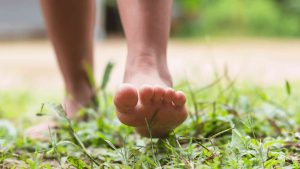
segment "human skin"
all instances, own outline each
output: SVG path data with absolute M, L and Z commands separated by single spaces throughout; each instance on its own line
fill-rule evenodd
M 114 102 L 116 109 L 118 118 L 125 124 L 136 128 L 138 133 L 144 136 L 160 137 L 164 137 L 185 120 L 187 116 L 185 105 L 186 98 L 183 92 L 172 89 L 172 79 L 167 64 L 167 44 L 170 31 L 172 7 L 173 0 L 117 0 L 123 26 L 127 42 L 127 58 L 124 76 L 124 82 L 116 93 L 114 98 Z M 64 105 L 68 116 L 72 118 L 80 108 L 91 104 L 95 91 L 89 82 L 85 68 L 87 64 L 93 69 L 93 38 L 95 15 L 95 0 L 40 0 L 46 24 L 49 37 L 53 45 L 57 59 L 64 81 L 67 94 Z M 148 124 L 150 124 L 151 129 L 149 132 Z

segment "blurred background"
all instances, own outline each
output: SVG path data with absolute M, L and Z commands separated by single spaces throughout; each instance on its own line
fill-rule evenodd
M 173 18 L 172 37 L 188 37 L 219 36 L 246 36 L 289 37 L 300 37 L 300 0 L 188 0 L 190 1 L 175 0 L 174 7 Z M 38 0 L 29 0 L 25 1 L 15 0 L 1 0 L 0 11 L 0 35 L 1 39 L 24 38 L 44 38 L 46 34 L 44 28 L 43 20 L 40 12 Z M 97 5 L 98 11 L 98 36 L 102 37 L 122 34 L 122 29 L 115 0 L 99 0 Z
M 259 83 L 265 85 L 281 83 L 287 79 L 294 81 L 300 80 L 300 0 L 175 0 L 174 5 L 171 38 L 169 45 L 169 65 L 176 83 L 183 79 L 186 79 L 200 85 L 212 79 L 216 72 L 223 72 L 225 68 L 232 76 L 244 81 Z M 0 92 L 11 89 L 24 88 L 44 91 L 61 90 L 63 86 L 51 45 L 47 38 L 38 0 L 0 0 Z M 97 16 L 95 38 L 95 51 L 96 67 L 95 74 L 100 80 L 105 64 L 109 61 L 113 61 L 116 65 L 110 81 L 110 89 L 114 90 L 122 80 L 126 50 L 126 45 L 115 0 L 97 0 Z

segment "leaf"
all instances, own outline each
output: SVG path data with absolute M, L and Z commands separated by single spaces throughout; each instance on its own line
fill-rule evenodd
M 278 167 L 274 167 L 278 164 L 280 164 L 280 161 L 275 159 L 269 159 L 268 161 L 264 162 L 264 166 L 267 168 L 276 168 Z
M 109 80 L 110 76 L 111 73 L 114 66 L 114 63 L 110 62 L 108 62 L 105 69 L 102 79 L 102 81 L 100 89 L 103 90 L 105 89 Z
M 106 139 L 104 140 L 112 149 L 117 150 L 117 149 L 112 142 Z
M 44 107 L 44 105 L 46 104 L 42 103 L 40 110 L 36 115 L 37 116 L 41 116 L 46 115 L 43 113 Z
M 231 146 L 239 149 L 240 150 L 245 149 L 245 144 L 244 146 L 245 139 L 243 135 L 236 129 L 233 129 L 232 131 L 232 135 Z
M 291 87 L 289 81 L 286 80 L 285 83 L 286 91 L 289 96 L 291 95 Z
M 86 165 L 85 162 L 80 159 L 75 157 L 69 156 L 67 159 L 68 163 L 69 163 L 74 167 L 78 169 L 88 168 L 87 167 Z
M 76 144 L 72 142 L 67 140 L 64 140 L 59 142 L 55 145 L 57 146 L 60 146 L 71 145 L 79 150 L 81 150 L 80 147 Z

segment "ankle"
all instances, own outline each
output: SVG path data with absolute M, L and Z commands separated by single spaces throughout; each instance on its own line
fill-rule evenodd
M 66 100 L 70 101 L 72 103 L 77 104 L 83 106 L 87 106 L 92 102 L 94 95 L 95 97 L 95 93 L 93 89 L 93 88 L 88 85 L 81 85 L 83 86 L 78 86 L 75 88 L 67 88 L 67 91 Z
M 80 95 L 73 96 L 75 95 L 68 94 L 65 99 L 64 103 L 64 107 L 68 117 L 72 118 L 76 117 L 74 118 L 78 117 L 78 114 L 77 114 L 80 109 L 85 107 L 94 106 L 94 96 L 90 95 L 84 95 L 78 96 Z
M 127 57 L 126 69 L 131 67 L 136 68 L 141 68 L 145 70 L 147 70 L 147 68 L 151 69 L 155 69 L 159 71 L 167 71 L 168 66 L 167 65 L 167 61 L 166 52 L 162 51 L 162 52 L 155 50 L 151 48 L 146 48 L 148 49 L 141 49 L 129 50 Z
M 166 56 L 163 54 L 162 54 L 152 51 L 148 50 L 150 51 L 139 51 L 135 53 L 129 52 L 127 56 L 127 65 L 132 66 L 140 67 L 144 67 L 157 68 L 158 65 L 161 64 L 163 65 L 166 64 Z
M 167 60 L 165 55 L 159 55 L 154 52 L 140 52 L 142 53 L 134 54 L 129 54 L 127 57 L 126 67 L 125 74 L 125 78 L 130 77 L 139 73 L 146 74 L 149 76 L 156 76 L 165 82 L 168 86 L 172 86 L 172 80 L 167 63 Z

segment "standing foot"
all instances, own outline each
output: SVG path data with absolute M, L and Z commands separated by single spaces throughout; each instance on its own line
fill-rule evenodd
M 167 67 L 160 66 L 153 64 L 149 64 L 146 66 L 141 66 L 142 64 L 137 66 L 131 65 L 126 69 L 125 78 L 125 83 L 121 85 L 114 98 L 114 102 L 119 120 L 126 125 L 135 127 L 138 133 L 147 137 L 166 137 L 172 130 L 185 121 L 187 117 L 187 113 L 185 105 L 186 97 L 182 91 L 176 91 L 171 88 L 172 82 L 169 72 L 163 70 L 168 70 Z M 160 67 L 163 69 L 156 69 Z

